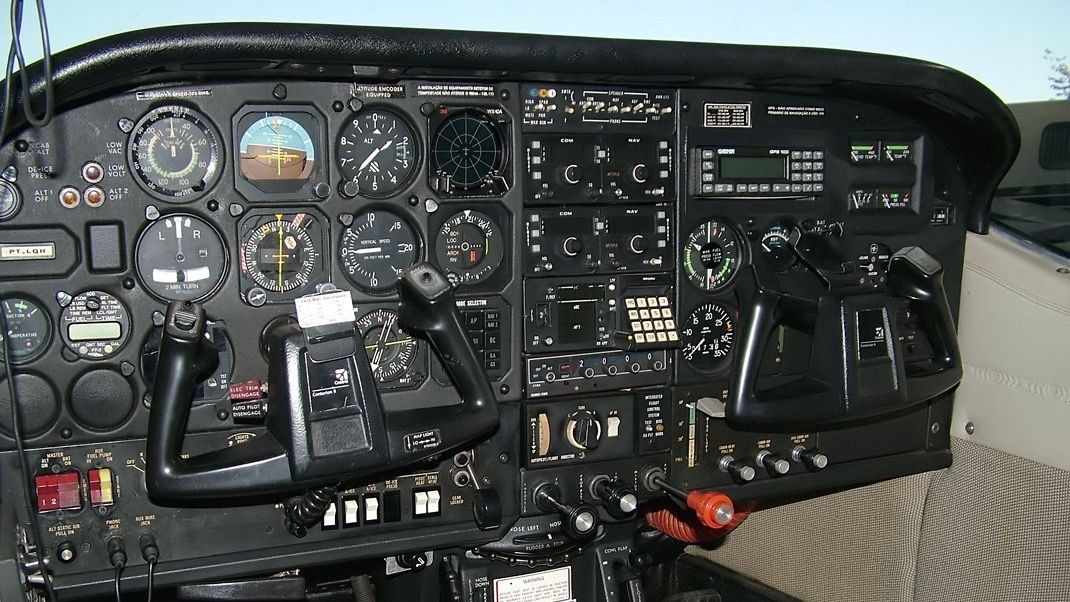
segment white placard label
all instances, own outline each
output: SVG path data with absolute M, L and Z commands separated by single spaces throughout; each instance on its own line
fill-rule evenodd
M 295 300 L 298 322 L 302 328 L 309 328 L 349 322 L 353 322 L 355 318 L 351 292 L 347 290 L 340 290 L 326 293 L 304 296 Z
M 575 602 L 572 596 L 571 567 L 564 567 L 531 574 L 497 579 L 494 582 L 494 602 Z

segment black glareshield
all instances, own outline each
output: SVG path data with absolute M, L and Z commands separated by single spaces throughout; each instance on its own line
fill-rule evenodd
M 494 431 L 500 416 L 491 386 L 467 339 L 449 282 L 429 264 L 416 264 L 399 281 L 399 321 L 412 335 L 426 338 L 445 367 L 462 400 L 450 406 L 386 412 L 381 404 L 359 334 L 350 323 L 304 329 L 293 323 L 283 323 L 267 332 L 270 368 L 267 424 L 269 435 L 251 438 L 247 443 L 184 459 L 180 454 L 192 396 L 200 379 L 211 369 L 216 353 L 204 335 L 206 320 L 202 306 L 174 301 L 168 308 L 151 410 L 146 456 L 146 486 L 156 500 L 176 502 L 246 498 L 250 496 L 285 492 L 329 481 L 350 480 L 385 473 L 468 444 Z
M 743 286 L 749 303 L 743 317 L 738 371 L 734 375 L 725 417 L 733 428 L 783 430 L 828 427 L 895 413 L 930 400 L 954 388 L 963 377 L 954 322 L 943 285 L 941 264 L 920 247 L 904 247 L 890 258 L 886 281 L 868 281 L 858 267 L 844 260 L 831 243 L 811 236 L 794 242 L 791 249 L 824 286 L 825 292 L 815 299 L 783 294 L 775 271 L 766 263 L 757 260 Z M 809 368 L 804 378 L 759 391 L 760 367 L 773 332 L 780 325 L 788 325 L 813 334 Z M 905 352 L 900 318 L 904 310 L 916 314 L 918 329 L 932 347 L 932 354 L 922 361 L 911 360 Z

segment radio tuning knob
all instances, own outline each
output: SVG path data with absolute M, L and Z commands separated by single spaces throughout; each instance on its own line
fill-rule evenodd
M 648 243 L 644 235 L 634 235 L 629 242 L 629 247 L 632 253 L 639 255 L 645 252 L 648 247 Z
M 569 236 L 562 242 L 562 251 L 566 256 L 573 257 L 577 255 L 582 251 L 583 245 L 581 240 L 574 236 Z
M 771 476 L 781 476 L 790 472 L 790 462 L 778 455 L 766 450 L 760 450 L 756 456 L 756 460 L 759 465 L 764 466 Z
M 637 183 L 645 183 L 649 178 L 649 170 L 645 164 L 638 164 L 633 167 L 631 174 L 633 180 Z
M 735 459 L 731 455 L 726 455 L 721 458 L 718 464 L 719 468 L 723 472 L 729 473 L 737 483 L 743 484 L 752 481 L 756 475 L 754 468 L 740 461 Z
M 581 410 L 569 417 L 566 426 L 566 438 L 570 444 L 579 449 L 586 450 L 598 449 L 602 432 L 602 426 L 598 417 L 594 412 L 587 410 Z
M 582 180 L 583 174 L 581 168 L 576 164 L 571 164 L 562 169 L 562 179 L 568 184 L 573 185 L 577 184 Z
M 556 512 L 562 517 L 564 533 L 573 539 L 585 539 L 595 534 L 599 524 L 597 512 L 590 506 L 583 504 L 575 506 L 561 502 L 561 491 L 557 486 L 551 483 L 542 483 L 535 487 L 532 498 L 536 507 L 543 512 L 549 513 Z

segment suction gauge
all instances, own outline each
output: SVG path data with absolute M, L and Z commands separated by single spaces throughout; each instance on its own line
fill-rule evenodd
M 209 223 L 198 217 L 186 214 L 173 214 L 157 220 L 145 228 L 138 240 L 135 259 L 137 274 L 147 290 L 162 300 L 198 301 L 214 293 L 223 280 L 228 262 L 224 243 L 220 235 Z
M 16 364 L 28 362 L 38 357 L 47 347 L 52 332 L 50 319 L 47 314 L 39 305 L 27 299 L 18 297 L 11 297 L 2 301 L 2 308 L 8 329 L 6 334 L 10 342 L 8 350 L 12 361 Z M 4 337 L 0 336 L 0 342 Z

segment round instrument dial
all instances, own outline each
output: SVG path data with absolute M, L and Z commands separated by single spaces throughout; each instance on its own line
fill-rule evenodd
M 486 113 L 475 110 L 465 110 L 452 115 L 441 123 L 435 132 L 431 144 L 432 170 L 449 184 L 443 187 L 451 191 L 471 191 L 484 185 L 486 180 L 502 170 L 504 159 L 504 144 L 502 134 Z
M 355 216 L 351 224 L 344 230 L 340 245 L 340 256 L 343 272 L 352 283 L 365 290 L 374 293 L 383 293 L 394 288 L 403 271 L 417 260 L 419 252 L 419 240 L 415 229 L 407 220 L 388 210 L 377 209 Z
M 129 145 L 130 163 L 139 183 L 152 195 L 167 200 L 192 200 L 209 189 L 217 179 L 221 170 L 222 155 L 218 135 L 207 118 L 183 106 L 171 105 L 156 108 L 143 116 L 133 129 Z
M 417 341 L 398 326 L 398 314 L 386 309 L 377 309 L 365 315 L 356 322 L 365 343 L 365 350 L 375 379 L 379 384 L 401 379 L 413 364 L 417 354 Z
M 453 284 L 472 284 L 483 280 L 492 274 L 502 261 L 504 254 L 504 245 L 500 229 L 493 219 L 483 213 L 472 210 L 464 210 L 449 218 L 439 230 L 436 243 L 436 262 L 445 270 L 446 275 Z
M 787 225 L 781 224 L 773 224 L 764 233 L 761 240 L 761 245 L 764 252 L 769 253 L 786 248 L 789 243 L 790 229 Z
M 705 303 L 692 310 L 681 326 L 681 353 L 690 366 L 701 372 L 714 372 L 726 366 L 730 360 L 735 338 L 735 322 L 730 310 L 716 303 Z
M 224 278 L 228 261 L 224 242 L 219 233 L 205 220 L 189 214 L 172 214 L 154 221 L 146 227 L 139 237 L 136 249 L 135 265 L 138 276 L 147 290 L 158 298 L 165 300 L 201 300 L 214 293 Z
M 34 302 L 20 297 L 10 297 L 0 302 L 7 325 L 8 352 L 13 363 L 17 364 L 28 362 L 40 356 L 47 347 L 51 337 L 51 322 L 46 312 Z M 0 343 L 4 340 L 0 333 Z
M 290 214 L 277 213 L 272 215 L 265 215 L 258 219 L 260 223 L 245 235 L 241 244 L 241 269 L 257 286 L 274 293 L 283 293 L 308 285 L 312 276 L 321 270 L 322 256 L 316 237 L 309 232 L 318 225 L 316 218 L 306 213 Z
M 130 329 L 130 317 L 127 309 L 116 297 L 101 291 L 87 291 L 76 296 L 65 306 L 60 319 L 61 325 L 60 332 L 64 342 L 70 350 L 82 358 L 96 360 L 110 357 L 122 349 L 129 337 Z
M 700 288 L 709 292 L 715 292 L 723 289 L 727 286 L 738 271 L 741 264 L 742 252 L 738 237 L 731 228 L 716 220 L 709 220 L 692 231 L 686 240 L 683 252 L 684 269 L 689 281 Z
M 268 114 L 246 125 L 239 142 L 239 172 L 248 180 L 265 192 L 284 192 L 295 189 L 310 178 L 314 172 L 317 158 L 316 145 L 307 128 L 292 117 L 284 114 Z M 242 119 L 243 124 L 254 115 Z
M 349 196 L 361 195 L 366 197 L 381 198 L 397 193 L 411 180 L 418 166 L 416 158 L 415 137 L 412 129 L 402 117 L 390 110 L 375 108 L 360 112 L 346 124 L 339 135 L 338 146 L 339 169 L 344 179 L 343 191 Z

